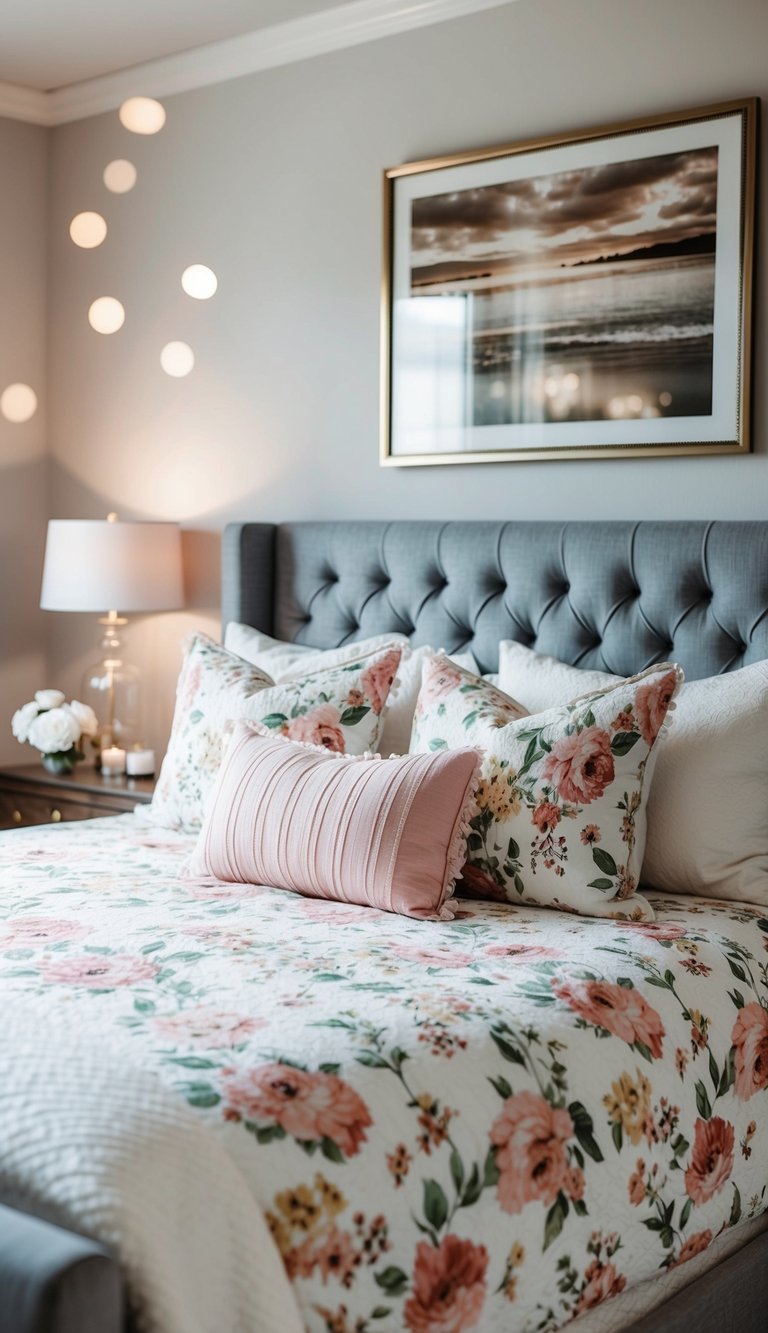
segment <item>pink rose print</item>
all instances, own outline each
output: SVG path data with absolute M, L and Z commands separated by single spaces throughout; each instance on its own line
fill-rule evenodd
M 223 1091 L 229 1108 L 250 1119 L 273 1122 L 279 1125 L 294 1138 L 304 1141 L 312 1141 L 328 1137 L 348 1158 L 356 1155 L 367 1138 L 365 1131 L 373 1122 L 367 1107 L 357 1092 L 339 1077 L 319 1072 L 313 1073 L 278 1063 L 236 1072 L 223 1079 Z
M 569 1170 L 565 1147 L 575 1130 L 570 1115 L 565 1109 L 553 1109 L 543 1097 L 529 1090 L 509 1097 L 491 1129 L 490 1138 L 496 1149 L 496 1165 L 500 1172 L 497 1188 L 497 1196 L 500 1206 L 509 1213 L 519 1213 L 528 1202 L 538 1200 L 549 1206 L 564 1187 Z
M 65 940 L 76 941 L 91 933 L 87 927 L 78 922 L 49 917 L 26 917 L 5 921 L 2 927 L 5 932 L 0 938 L 0 948 L 31 946 L 42 946 L 47 943 Z
M 558 806 L 549 802 L 542 802 L 533 810 L 532 821 L 542 835 L 552 832 L 561 819 L 561 812 Z
M 353 1244 L 349 1233 L 343 1232 L 334 1224 L 329 1230 L 322 1245 L 314 1251 L 314 1262 L 318 1267 L 324 1283 L 331 1277 L 335 1277 L 345 1287 L 351 1286 L 356 1266 L 359 1262 L 359 1254 Z
M 632 1206 L 638 1207 L 644 1202 L 646 1193 L 645 1182 L 645 1163 L 642 1159 L 638 1159 L 635 1172 L 630 1176 L 628 1184 L 628 1193 L 629 1201 Z
M 412 1293 L 405 1305 L 403 1315 L 405 1326 L 412 1333 L 461 1333 L 476 1326 L 482 1312 L 486 1294 L 486 1275 L 488 1263 L 488 1253 L 486 1247 L 448 1234 L 437 1248 L 425 1241 L 420 1241 L 416 1248 Z
M 561 951 L 545 946 L 529 944 L 512 944 L 508 945 L 491 945 L 486 947 L 484 951 L 487 956 L 507 958 L 512 961 L 519 961 L 523 963 L 560 959 L 564 956 Z
M 77 957 L 69 955 L 58 957 L 48 957 L 42 960 L 40 968 L 41 979 L 48 984 L 64 984 L 102 990 L 110 989 L 116 986 L 128 986 L 153 979 L 161 969 L 148 959 L 130 955 L 106 955 L 92 954 Z
M 190 710 L 200 685 L 202 677 L 202 665 L 197 662 L 194 666 L 190 667 L 184 682 L 184 695 L 183 708 L 186 712 Z
M 735 1092 L 740 1099 L 747 1100 L 756 1092 L 763 1090 L 768 1086 L 768 1012 L 758 1002 L 753 1001 L 741 1008 L 734 1026 L 731 1038 L 735 1051 Z
M 614 763 L 609 732 L 596 726 L 591 726 L 578 733 L 564 738 L 556 743 L 542 766 L 542 778 L 553 785 L 562 799 L 580 805 L 586 805 L 599 798 L 614 779 Z
M 586 1283 L 574 1313 L 578 1315 L 623 1291 L 626 1285 L 626 1278 L 618 1273 L 612 1262 L 604 1263 L 595 1258 L 586 1271 L 585 1275 Z
M 428 704 L 438 702 L 449 695 L 462 683 L 462 672 L 444 658 L 435 657 L 427 660 L 424 666 L 422 676 L 422 683 L 418 701 L 418 712 L 423 714 Z
M 473 954 L 446 947 L 423 948 L 402 944 L 392 944 L 391 949 L 396 955 L 405 960 L 412 961 L 428 966 L 455 968 L 464 968 L 473 961 Z
M 343 731 L 339 724 L 341 715 L 335 706 L 327 703 L 318 706 L 307 713 L 283 724 L 281 728 L 282 734 L 292 740 L 324 748 L 342 754 L 346 752 Z
M 583 981 L 555 980 L 552 985 L 555 995 L 566 1002 L 578 1015 L 590 1023 L 604 1028 L 630 1045 L 638 1042 L 648 1048 L 654 1059 L 662 1055 L 662 1040 L 666 1032 L 660 1016 L 635 987 L 626 987 L 604 981 Z
M 361 684 L 364 694 L 370 702 L 373 712 L 377 715 L 381 713 L 395 679 L 401 658 L 402 652 L 400 648 L 394 648 L 389 650 L 380 658 L 369 665 L 362 674 Z
M 712 1241 L 714 1235 L 710 1229 L 706 1229 L 689 1237 L 683 1245 L 677 1258 L 670 1266 L 676 1267 L 690 1260 L 708 1248 Z
M 184 1045 L 197 1049 L 210 1049 L 235 1046 L 246 1042 L 253 1033 L 268 1026 L 267 1019 L 246 1017 L 230 1012 L 222 1012 L 201 1006 L 166 1016 L 158 1016 L 152 1020 L 152 1027 L 159 1037 L 172 1043 Z
M 664 942 L 672 942 L 683 938 L 687 938 L 690 932 L 677 923 L 651 922 L 616 922 L 617 928 L 633 930 L 649 938 Z
M 703 1205 L 728 1183 L 733 1166 L 734 1127 L 718 1116 L 708 1121 L 697 1119 L 690 1164 L 685 1172 L 685 1190 L 696 1205 Z
M 92 853 L 85 849 L 77 850 L 71 847 L 59 849 L 55 849 L 46 845 L 45 847 L 35 847 L 23 852 L 23 859 L 32 864 L 37 863 L 43 865 L 62 863 L 69 865 L 86 861 L 91 858 Z
M 677 687 L 677 672 L 671 671 L 660 678 L 652 678 L 646 683 L 638 687 L 635 699 L 635 705 L 641 736 L 648 746 L 652 747 L 664 720 Z

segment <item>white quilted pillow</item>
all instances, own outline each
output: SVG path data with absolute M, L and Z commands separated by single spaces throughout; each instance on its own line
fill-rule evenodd
M 750 902 L 768 908 L 768 660 L 729 673 L 684 684 L 677 699 L 674 723 L 660 750 L 648 804 L 647 840 L 641 876 L 644 884 L 675 892 Z M 521 701 L 531 712 L 545 709 L 621 679 L 608 673 L 575 668 L 508 640 L 500 644 L 500 688 Z
M 342 665 L 350 660 L 393 643 L 408 645 L 408 638 L 401 633 L 383 634 L 328 650 L 320 650 L 304 645 L 279 641 L 248 626 L 232 622 L 226 627 L 225 647 L 267 673 L 277 684 L 301 675 Z M 424 662 L 436 652 L 431 646 L 422 646 L 404 653 L 398 672 L 398 683 L 388 702 L 378 749 L 384 755 L 408 753 L 412 726 Z M 452 656 L 451 660 L 464 669 L 476 673 L 478 668 L 471 651 Z
M 408 644 L 406 636 L 399 633 L 382 634 L 329 650 L 320 650 L 303 644 L 279 641 L 246 625 L 230 622 L 225 631 L 224 647 L 267 673 L 277 683 L 297 673 L 305 674 L 342 665 L 363 654 L 397 643 Z

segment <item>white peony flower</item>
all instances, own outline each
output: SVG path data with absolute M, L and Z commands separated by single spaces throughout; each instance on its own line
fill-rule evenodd
M 19 742 L 23 743 L 27 741 L 31 724 L 38 714 L 39 710 L 38 704 L 32 701 L 19 708 L 13 715 L 11 724 L 13 735 Z
M 58 690 L 40 690 L 36 692 L 35 699 L 39 709 L 49 710 L 58 708 L 64 703 L 65 697 L 64 693 Z
M 98 733 L 99 727 L 98 720 L 95 713 L 91 707 L 74 699 L 71 703 L 64 705 L 72 714 L 80 730 L 80 734 L 90 737 L 95 737 Z
M 55 707 L 38 715 L 31 724 L 28 735 L 28 742 L 44 754 L 50 754 L 64 752 L 72 748 L 80 738 L 79 726 L 69 708 Z

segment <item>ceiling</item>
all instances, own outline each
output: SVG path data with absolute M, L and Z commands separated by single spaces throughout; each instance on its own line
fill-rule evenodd
M 0 81 L 43 91 L 53 90 L 85 80 L 286 21 L 314 14 L 350 0 L 66 0 L 0 0 Z

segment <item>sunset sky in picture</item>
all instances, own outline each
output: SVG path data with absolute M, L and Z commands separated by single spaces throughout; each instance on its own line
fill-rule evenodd
M 717 190 L 717 147 L 712 147 L 584 168 L 416 199 L 412 203 L 411 257 L 413 281 L 469 278 L 481 272 L 497 273 L 523 266 L 534 266 L 538 270 L 594 261 L 663 242 L 675 243 L 715 231 Z

